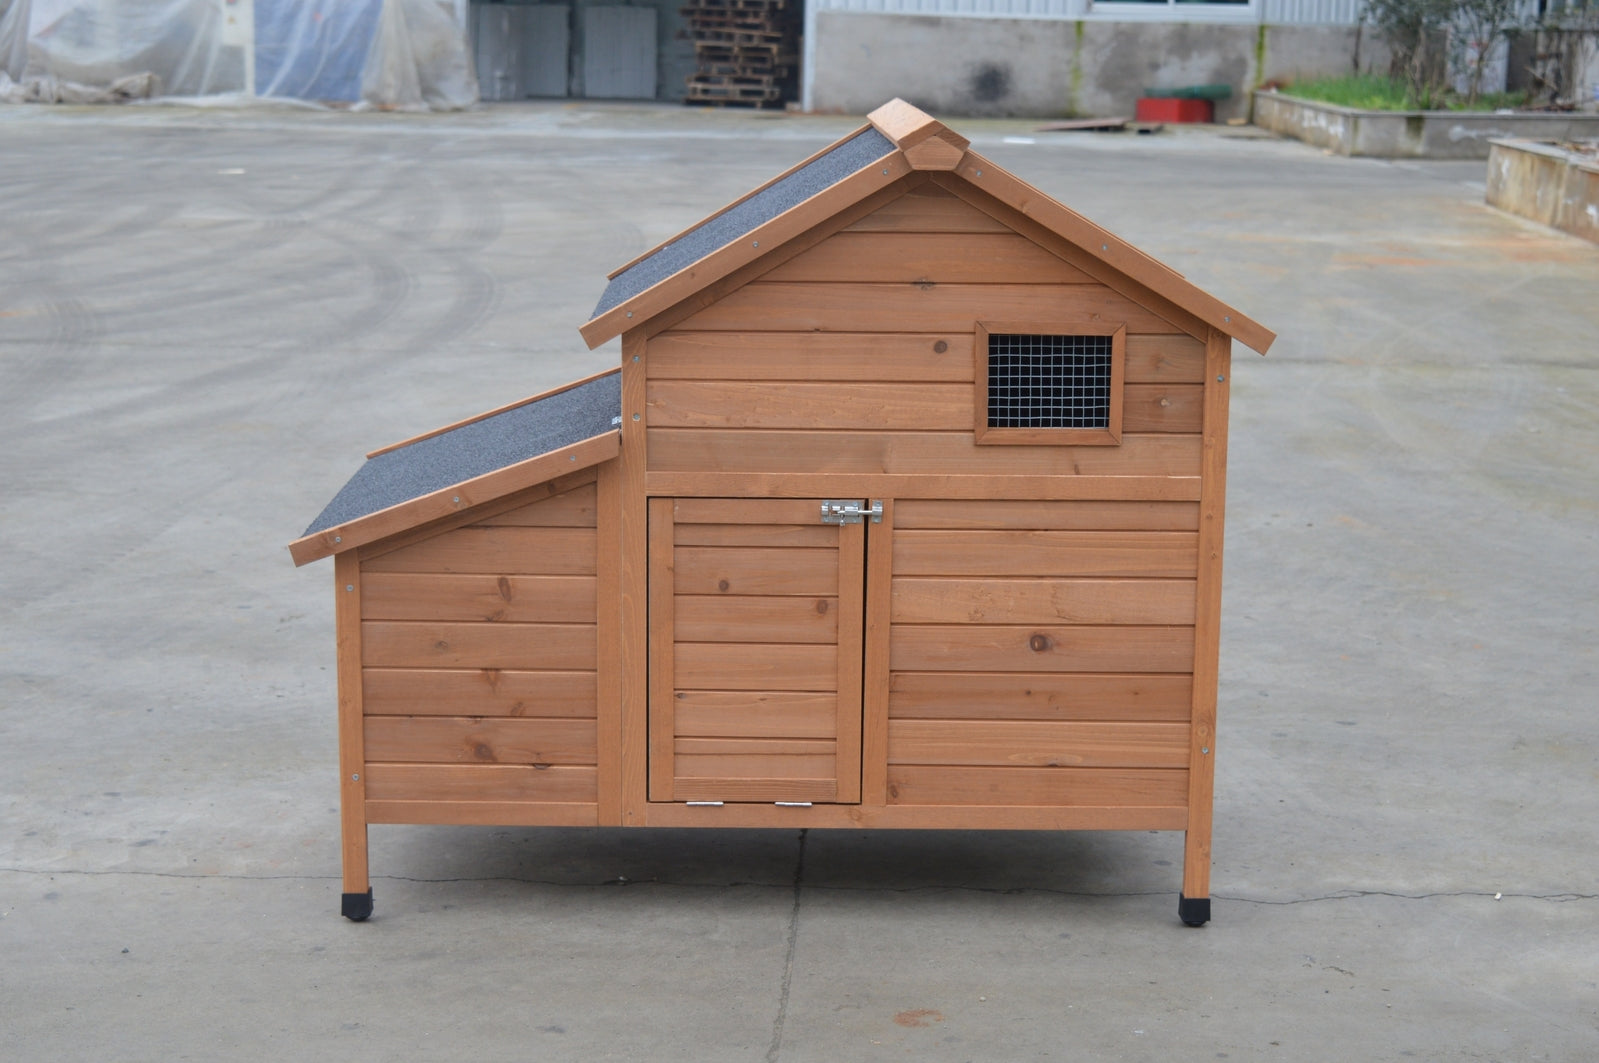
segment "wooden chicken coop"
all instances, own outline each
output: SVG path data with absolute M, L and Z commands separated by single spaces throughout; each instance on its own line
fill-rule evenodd
M 897 99 L 872 114 L 868 124 L 613 274 L 582 334 L 591 347 L 621 335 L 621 367 L 374 453 L 291 550 L 296 563 L 335 557 L 345 916 L 370 915 L 369 823 L 1186 831 L 1180 919 L 1195 926 L 1208 919 L 1226 433 L 1232 340 L 1264 353 L 1273 333 L 983 157 L 947 126 Z

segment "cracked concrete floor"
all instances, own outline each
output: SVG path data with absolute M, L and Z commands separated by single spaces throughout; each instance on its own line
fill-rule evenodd
M 330 592 L 327 565 L 294 571 L 284 549 L 370 449 L 613 364 L 615 349 L 585 353 L 576 334 L 612 268 L 852 128 L 852 119 L 694 113 L 671 108 L 527 105 L 454 116 L 12 108 L 0 110 L 0 535 L 0 1059 L 359 1059 L 1006 1060 L 1590 1060 L 1599 1057 L 1599 732 L 1593 707 L 1599 625 L 1599 249 L 1483 207 L 1481 165 L 1354 161 L 1225 129 L 1146 138 L 1034 135 L 1026 123 L 956 122 L 980 149 L 1281 332 L 1269 359 L 1239 353 L 1235 376 L 1212 925 L 1192 932 L 1175 923 L 1181 839 L 1165 834 L 670 832 L 374 827 L 375 919 L 360 926 L 339 919 Z

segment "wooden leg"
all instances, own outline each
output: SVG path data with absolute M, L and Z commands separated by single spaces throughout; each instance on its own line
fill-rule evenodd
M 338 718 L 341 813 L 342 914 L 353 921 L 365 921 L 372 912 L 372 895 L 369 881 L 364 766 L 364 733 L 362 691 L 360 572 L 355 553 L 347 552 L 335 556 Z
M 1210 919 L 1210 833 L 1209 810 L 1205 809 L 1203 825 L 1191 824 L 1185 836 L 1183 887 L 1179 902 L 1179 917 L 1185 925 L 1197 927 L 1205 924 Z

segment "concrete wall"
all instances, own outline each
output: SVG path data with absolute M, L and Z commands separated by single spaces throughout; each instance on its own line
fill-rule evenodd
M 862 113 L 898 95 L 936 114 L 955 116 L 1130 116 L 1142 88 L 1224 83 L 1232 85 L 1234 97 L 1217 105 L 1217 120 L 1248 115 L 1249 90 L 1267 78 L 1346 72 L 1353 68 L 1357 54 L 1361 68 L 1387 67 L 1388 53 L 1353 27 L 1089 20 L 915 16 L 825 11 L 816 13 L 812 98 L 814 110 Z

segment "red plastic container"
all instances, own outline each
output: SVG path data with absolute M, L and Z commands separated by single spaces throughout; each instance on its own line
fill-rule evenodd
M 1135 120 L 1143 122 L 1190 123 L 1211 123 L 1214 117 L 1214 105 L 1212 100 L 1157 97 L 1142 97 L 1136 100 Z

